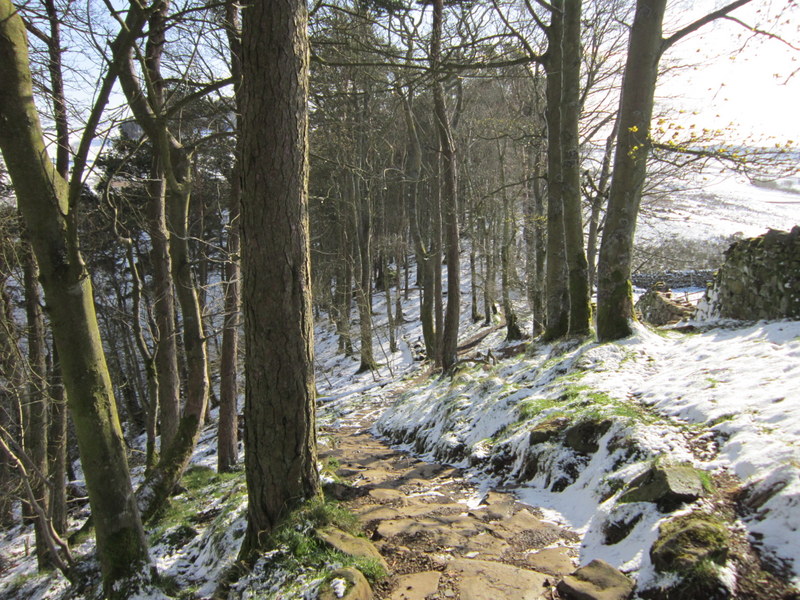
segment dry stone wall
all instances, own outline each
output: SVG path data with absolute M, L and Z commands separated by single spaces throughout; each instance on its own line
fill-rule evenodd
M 800 226 L 795 226 L 790 232 L 771 230 L 761 236 L 742 240 L 732 244 L 725 254 L 725 261 L 698 307 L 697 319 L 722 318 L 749 320 L 792 318 L 800 319 Z

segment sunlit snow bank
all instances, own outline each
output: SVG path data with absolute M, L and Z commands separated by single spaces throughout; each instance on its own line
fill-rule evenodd
M 745 483 L 744 499 L 752 508 L 742 515 L 741 525 L 771 563 L 798 572 L 797 556 L 800 540 L 797 524 L 800 470 L 800 322 L 778 322 L 711 330 L 699 334 L 661 336 L 642 328 L 631 338 L 615 344 L 584 344 L 578 347 L 540 347 L 535 355 L 495 366 L 478 364 L 464 369 L 452 380 L 436 380 L 404 396 L 378 420 L 375 431 L 434 460 L 442 460 L 463 466 L 488 483 L 514 485 L 523 501 L 553 510 L 553 516 L 585 534 L 579 563 L 600 557 L 639 577 L 640 588 L 660 585 L 647 554 L 665 515 L 646 503 L 618 504 L 624 486 L 656 460 L 692 464 L 709 472 L 732 471 Z M 547 441 L 547 425 L 562 417 L 568 423 L 611 420 L 611 427 L 597 429 L 596 451 L 578 451 L 564 444 Z M 607 532 L 611 523 L 630 521 L 635 515 L 639 520 L 621 542 L 609 543 Z

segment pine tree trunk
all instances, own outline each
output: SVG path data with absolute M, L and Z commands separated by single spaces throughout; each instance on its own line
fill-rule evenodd
M 290 0 L 280 3 L 253 4 L 244 14 L 243 34 L 242 141 L 242 235 L 243 301 L 246 351 L 245 459 L 248 494 L 248 525 L 239 556 L 246 561 L 265 544 L 265 537 L 301 502 L 319 493 L 316 446 L 313 358 L 313 335 L 308 218 L 308 54 L 306 6 L 304 0 Z

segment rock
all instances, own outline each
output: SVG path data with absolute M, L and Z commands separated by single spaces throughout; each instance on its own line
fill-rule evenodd
M 381 501 L 389 501 L 403 498 L 405 495 L 400 491 L 395 489 L 387 488 L 377 488 L 369 490 L 369 495 L 376 500 Z
M 364 576 L 359 570 L 352 567 L 338 569 L 332 573 L 330 582 L 323 585 L 320 593 L 317 600 L 373 600 L 373 595 L 372 590 L 368 582 Z
M 394 591 L 390 597 L 390 600 L 425 600 L 427 596 L 435 593 L 438 589 L 439 581 L 441 577 L 441 573 L 434 571 L 424 571 L 426 572 L 413 573 L 399 577 Z
M 599 449 L 598 442 L 601 437 L 610 429 L 613 421 L 606 419 L 601 420 L 593 419 L 581 421 L 567 429 L 565 433 L 565 445 L 570 448 L 582 454 L 593 454 Z
M 678 297 L 673 297 L 671 292 L 664 284 L 659 282 L 640 297 L 634 308 L 643 320 L 653 325 L 660 326 L 671 324 L 690 318 L 694 313 L 696 309 L 689 301 Z
M 527 565 L 535 571 L 554 575 L 555 576 L 563 576 L 571 573 L 574 569 L 574 565 L 566 548 L 561 547 L 540 550 L 526 554 L 524 559 Z
M 486 510 L 485 514 L 487 520 L 492 521 L 507 519 L 512 515 L 515 509 L 516 501 L 514 497 L 506 494 L 502 494 L 495 492 L 489 492 L 482 501 L 486 506 Z
M 719 270 L 698 307 L 698 319 L 718 317 L 749 320 L 754 319 L 800 318 L 800 260 L 800 227 L 795 226 L 790 232 L 770 230 L 762 236 L 736 241 L 725 253 L 725 261 Z
M 329 496 L 338 501 L 346 501 L 365 496 L 369 493 L 369 488 L 352 486 L 344 483 L 333 481 L 335 482 L 325 482 L 323 485 L 324 492 Z
M 483 558 L 488 558 L 499 559 L 505 552 L 512 547 L 509 543 L 493 535 L 489 531 L 485 531 L 474 536 L 468 537 L 465 552 L 473 552 L 479 555 Z
M 631 596 L 634 588 L 634 583 L 618 570 L 603 560 L 594 560 L 587 565 L 576 570 L 573 574 L 566 577 L 558 584 L 557 589 L 567 600 L 625 600 Z
M 378 551 L 376 547 L 367 539 L 353 536 L 334 527 L 327 527 L 315 530 L 317 537 L 332 547 L 346 555 L 357 557 L 374 559 L 379 562 L 386 572 L 389 572 L 388 564 Z
M 530 431 L 529 438 L 530 445 L 533 445 L 549 441 L 556 437 L 563 431 L 570 421 L 569 417 L 555 417 L 546 420 L 538 424 Z
M 627 537 L 643 517 L 642 512 L 637 514 L 625 516 L 617 519 L 611 519 L 604 524 L 603 528 L 604 540 L 604 544 L 609 545 L 613 545 L 618 543 Z
M 663 465 L 653 467 L 635 479 L 629 484 L 628 489 L 620 498 L 620 502 L 654 502 L 662 512 L 670 512 L 684 503 L 696 500 L 705 494 L 704 484 L 699 471 L 693 467 L 681 465 Z
M 461 600 L 545 600 L 547 576 L 541 573 L 515 567 L 501 563 L 481 560 L 467 559 L 455 559 L 448 564 L 446 572 L 460 576 L 459 588 Z
M 729 538 L 725 524 L 710 514 L 691 513 L 663 523 L 659 529 L 659 536 L 649 553 L 654 566 L 660 571 L 676 571 L 685 575 L 691 575 L 697 568 L 701 562 L 708 561 L 723 565 L 727 559 Z

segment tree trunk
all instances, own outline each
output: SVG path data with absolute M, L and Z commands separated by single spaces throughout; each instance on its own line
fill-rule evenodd
M 3 278 L 0 282 L 0 333 L 0 375 L 6 382 L 5 390 L 0 395 L 0 423 L 13 441 L 20 444 L 22 432 L 22 422 L 21 413 L 22 401 L 21 396 L 24 385 L 24 369 L 20 350 L 17 344 L 18 333 L 14 318 L 14 303 L 6 287 L 6 274 L 10 273 L 10 269 L 3 268 L 0 273 Z M 12 492 L 18 485 L 16 467 L 7 455 L 0 454 L 0 527 L 13 527 L 16 519 L 14 508 L 16 499 Z
M 356 269 L 357 290 L 356 294 L 359 316 L 360 362 L 358 373 L 376 369 L 373 351 L 372 329 L 372 265 L 371 238 L 372 220 L 370 191 L 359 186 L 355 174 L 352 174 L 353 184 L 352 189 L 354 193 L 352 200 L 355 210 L 357 249 L 358 261 Z
M 500 182 L 502 190 L 502 202 L 503 208 L 502 215 L 503 221 L 501 255 L 501 294 L 503 306 L 503 311 L 506 323 L 506 341 L 514 341 L 523 339 L 524 335 L 518 323 L 517 317 L 510 297 L 511 276 L 514 260 L 512 256 L 515 242 L 516 221 L 514 211 L 513 201 L 509 196 L 506 188 L 505 165 L 506 160 L 504 147 L 500 149 L 500 142 L 498 141 L 500 172 Z
M 241 191 L 240 165 L 241 159 L 241 134 L 237 125 L 237 149 L 232 170 L 231 181 L 227 246 L 227 258 L 225 264 L 225 281 L 224 285 L 225 307 L 220 364 L 220 403 L 218 429 L 218 472 L 228 472 L 238 461 L 238 417 L 237 406 L 238 394 L 237 375 L 238 371 L 237 364 L 239 340 L 240 286 L 240 213 Z M 241 50 L 239 34 L 240 27 L 239 8 L 235 1 L 230 0 L 226 1 L 226 28 L 231 54 L 232 76 L 234 80 L 237 114 L 241 114 Z
M 245 463 L 248 492 L 248 524 L 240 555 L 244 561 L 265 544 L 265 536 L 301 502 L 320 493 L 316 451 L 312 313 L 308 218 L 308 55 L 306 6 L 303 0 L 289 0 L 281 3 L 255 3 L 244 14 L 243 34 L 242 141 L 242 233 L 243 301 L 246 343 Z
M 587 258 L 590 290 L 595 286 L 596 278 L 597 244 L 602 227 L 601 215 L 602 215 L 608 189 L 608 185 L 611 175 L 611 163 L 615 141 L 618 134 L 618 119 L 616 119 L 612 132 L 607 139 L 600 171 L 597 181 L 592 187 L 591 209 L 587 242 Z
M 581 0 L 571 0 L 564 3 L 562 55 L 561 141 L 562 147 L 562 194 L 564 210 L 564 229 L 566 258 L 568 271 L 569 317 L 568 334 L 578 336 L 588 335 L 591 325 L 590 293 L 588 285 L 588 269 L 584 245 L 581 202 L 579 141 L 579 119 L 581 111 L 580 91 L 581 41 Z
M 544 299 L 545 277 L 546 219 L 545 215 L 544 196 L 541 183 L 540 152 L 532 146 L 526 146 L 526 155 L 530 179 L 526 187 L 526 219 L 525 226 L 526 252 L 527 292 L 532 314 L 532 336 L 535 337 L 543 333 L 545 322 L 545 303 Z
M 45 485 L 48 475 L 47 449 L 48 445 L 48 389 L 46 375 L 46 345 L 42 301 L 38 281 L 38 266 L 29 244 L 25 241 L 24 246 L 23 262 L 27 329 L 28 363 L 28 379 L 23 428 L 24 434 L 24 448 L 32 467 L 30 486 L 36 503 L 47 513 L 49 496 Z M 34 522 L 37 562 L 41 570 L 49 565 L 46 536 L 41 519 L 37 518 L 35 510 L 30 505 L 25 505 L 25 516 Z
M 446 312 L 441 344 L 442 369 L 446 372 L 450 371 L 456 362 L 460 311 L 460 261 L 458 224 L 457 171 L 455 148 L 445 102 L 444 91 L 439 71 L 441 60 L 441 41 L 443 14 L 443 0 L 434 0 L 431 46 L 431 67 L 434 74 L 433 92 L 435 120 L 439 138 L 439 147 L 442 159 L 441 177 L 442 203 L 441 209 L 444 219 L 445 254 L 448 274 Z
M 649 136 L 662 39 L 662 25 L 667 0 L 638 0 L 631 32 L 619 113 L 619 131 L 605 227 L 601 244 L 598 268 L 598 315 L 597 324 L 598 338 L 602 341 L 618 339 L 632 334 L 631 322 L 634 318 L 632 292 L 630 279 L 634 233 L 646 171 L 646 161 L 650 143 Z
M 49 508 L 51 521 L 56 534 L 63 535 L 67 530 L 66 468 L 67 442 L 67 426 L 68 414 L 57 350 L 53 348 L 53 362 L 49 394 L 51 403 L 49 432 L 48 433 L 48 470 L 50 482 Z
M 409 221 L 417 268 L 417 279 L 420 290 L 421 299 L 420 304 L 420 319 L 422 328 L 427 359 L 435 358 L 435 350 L 434 301 L 432 259 L 423 239 L 422 229 L 420 225 L 421 218 L 419 196 L 422 158 L 421 151 L 421 146 L 411 106 L 410 90 L 407 96 L 403 96 L 403 105 L 408 141 L 408 155 L 406 167 L 406 184 L 407 202 L 409 209 Z
M 548 29 L 548 48 L 544 63 L 546 74 L 546 117 L 548 134 L 547 139 L 547 254 L 546 275 L 546 322 L 544 336 L 545 340 L 551 340 L 567 335 L 569 324 L 569 299 L 567 281 L 566 254 L 564 230 L 563 167 L 561 139 L 562 64 L 563 14 L 564 0 L 555 0 L 550 25 Z
M 114 401 L 113 391 L 100 340 L 90 281 L 78 249 L 74 206 L 70 206 L 70 195 L 66 182 L 55 170 L 47 155 L 40 123 L 33 99 L 25 27 L 22 20 L 9 0 L 0 0 L 0 79 L 4 82 L 0 89 L 0 117 L 4 124 L 0 129 L 0 144 L 40 268 L 40 276 L 51 318 L 52 328 L 61 359 L 65 388 L 76 429 L 96 532 L 97 544 L 106 595 L 112 599 L 130 597 L 131 580 L 149 582 L 153 573 L 138 510 L 131 487 L 124 443 Z M 128 16 L 129 30 L 135 31 L 141 26 L 133 22 L 140 15 L 133 9 Z
M 496 254 L 494 246 L 496 244 L 495 227 L 495 219 L 491 215 L 483 217 L 483 233 L 484 275 L 483 279 L 485 320 L 484 319 L 484 326 L 491 326 L 495 312 L 495 282 L 496 274 L 495 270 L 496 262 Z
M 170 235 L 167 229 L 165 204 L 166 182 L 160 168 L 154 168 L 151 174 L 149 206 L 150 212 L 151 263 L 153 267 L 153 306 L 157 335 L 155 342 L 155 363 L 158 386 L 158 409 L 161 454 L 174 441 L 180 416 L 180 378 L 179 374 L 177 334 L 175 319 L 175 300 L 172 273 L 172 261 L 169 250 Z

